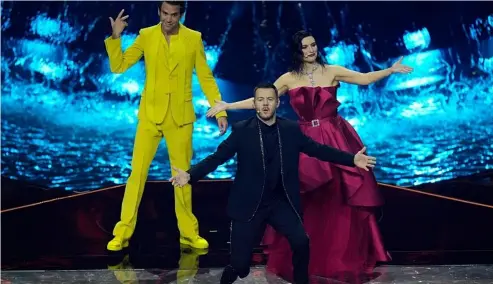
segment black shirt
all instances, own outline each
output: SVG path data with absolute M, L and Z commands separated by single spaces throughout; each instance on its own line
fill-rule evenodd
M 284 188 L 282 184 L 281 169 L 280 150 L 279 146 L 278 127 L 277 122 L 270 126 L 259 120 L 259 123 L 262 135 L 264 154 L 264 159 L 266 176 L 265 179 L 264 192 L 262 197 L 261 206 L 268 206 L 273 202 L 285 196 Z

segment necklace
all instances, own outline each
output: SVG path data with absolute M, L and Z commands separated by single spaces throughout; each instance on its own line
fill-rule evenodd
M 315 85 L 315 81 L 313 77 L 314 71 L 316 71 L 318 69 L 318 65 L 312 68 L 311 72 L 304 72 L 303 74 L 307 76 L 308 76 L 308 77 L 310 81 L 311 86 L 314 87 Z

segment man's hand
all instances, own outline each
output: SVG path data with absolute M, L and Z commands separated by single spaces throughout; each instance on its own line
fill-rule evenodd
M 364 147 L 355 155 L 354 160 L 354 164 L 358 167 L 367 171 L 369 171 L 369 168 L 371 168 L 375 167 L 376 162 L 376 158 L 374 157 L 368 156 L 363 153 L 366 151 L 366 147 Z
M 220 136 L 224 135 L 226 133 L 228 125 L 228 122 L 226 117 L 218 117 L 217 120 L 218 126 L 220 130 Z
M 110 22 L 112 27 L 112 36 L 114 39 L 119 38 L 125 27 L 129 25 L 127 23 L 126 21 L 129 17 L 129 15 L 124 16 L 122 17 L 124 10 L 122 9 L 115 20 L 111 17 L 109 17 Z
M 186 172 L 173 166 L 172 165 L 173 170 L 175 170 L 177 174 L 173 177 L 169 179 L 173 186 L 176 186 L 181 187 L 185 185 L 189 182 L 190 178 L 190 175 Z

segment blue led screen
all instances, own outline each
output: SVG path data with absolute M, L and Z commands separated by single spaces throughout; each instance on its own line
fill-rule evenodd
M 287 70 L 290 56 L 288 47 L 291 34 L 302 28 L 311 30 L 328 62 L 366 73 L 388 67 L 400 56 L 404 56 L 404 63 L 416 68 L 411 75 L 394 75 L 366 88 L 342 83 L 337 99 L 342 103 L 339 111 L 356 129 L 367 146 L 370 154 L 379 157 L 379 166 L 375 173 L 380 182 L 409 186 L 468 175 L 493 168 L 493 10 L 485 3 L 448 2 L 370 3 L 314 2 L 190 2 L 182 23 L 202 32 L 208 61 L 226 101 L 237 101 L 251 96 L 254 85 L 261 81 L 273 81 Z M 143 60 L 122 75 L 110 73 L 103 41 L 111 32 L 108 18 L 123 9 L 130 15 L 129 26 L 123 35 L 123 49 L 131 45 L 139 29 L 158 23 L 157 8 L 150 2 L 2 2 L 1 75 L 1 124 L 2 176 L 69 190 L 88 190 L 125 182 L 129 175 L 138 103 L 145 76 Z M 198 117 L 194 130 L 194 163 L 211 153 L 225 137 L 219 137 L 215 121 L 204 117 L 208 105 L 196 78 L 193 78 L 194 100 Z M 149 180 L 167 180 L 171 175 L 164 140 L 150 169 Z M 234 158 L 210 174 L 208 178 L 230 178 L 234 176 L 235 164 Z M 292 119 L 296 118 L 289 105 L 288 98 L 283 97 L 280 114 Z M 254 115 L 252 111 L 229 112 L 229 123 Z

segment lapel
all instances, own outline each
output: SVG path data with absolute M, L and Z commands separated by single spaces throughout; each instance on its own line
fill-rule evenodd
M 150 49 L 149 53 L 150 57 L 149 55 L 150 60 L 148 62 L 146 59 L 146 64 L 151 64 L 148 66 L 154 66 L 154 70 L 153 74 L 156 74 L 159 63 L 157 62 L 159 58 L 159 53 L 161 46 L 162 42 L 161 41 L 162 36 L 161 27 L 161 23 L 158 23 L 158 24 L 154 26 L 147 42 L 148 44 L 148 48 Z
M 260 164 L 261 164 L 264 175 L 264 180 L 266 175 L 265 155 L 264 143 L 261 130 L 260 125 L 261 122 L 255 117 L 253 121 L 254 126 L 253 128 L 256 133 L 258 143 L 253 143 L 253 145 L 257 145 L 256 149 L 260 154 L 259 159 L 260 157 Z
M 285 132 L 285 130 L 283 126 L 283 120 L 281 117 L 277 116 L 276 115 L 276 120 L 278 132 L 279 150 L 280 154 L 280 158 L 281 166 L 283 165 L 283 155 L 284 150 L 283 137 L 287 136 Z
M 175 42 L 171 43 L 175 46 L 170 46 L 171 50 L 171 56 L 172 60 L 169 61 L 169 65 L 170 73 L 172 73 L 180 62 L 184 59 L 183 58 L 187 51 L 186 50 L 187 45 L 186 43 L 188 40 L 188 30 L 185 26 L 180 23 L 180 26 L 178 38 Z
M 170 74 L 175 70 L 177 66 L 182 60 L 187 51 L 186 50 L 186 43 L 188 39 L 188 28 L 180 24 L 180 29 L 179 34 L 177 40 L 172 42 L 172 46 L 170 46 L 170 54 L 171 60 L 163 60 L 168 63 L 167 68 L 169 68 Z M 160 50 L 162 50 L 162 45 L 165 44 L 166 39 L 162 33 L 161 27 L 161 23 L 154 26 L 151 38 L 153 39 L 150 45 L 150 54 L 154 54 L 156 59 L 160 59 Z M 152 60 L 152 64 L 156 64 L 156 69 L 157 67 L 156 60 Z

